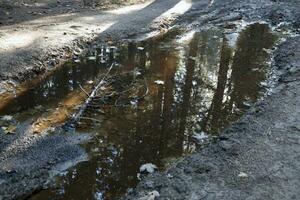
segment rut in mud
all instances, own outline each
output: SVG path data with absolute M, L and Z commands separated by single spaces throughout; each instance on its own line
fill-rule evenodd
M 161 171 L 172 164 L 173 160 L 194 151 L 199 146 L 235 121 L 267 91 L 266 79 L 270 76 L 270 53 L 276 39 L 267 24 L 251 24 L 239 33 L 227 33 L 220 29 L 211 29 L 190 34 L 183 35 L 177 30 L 171 32 L 162 37 L 140 42 L 113 46 L 99 45 L 96 51 L 90 53 L 86 56 L 80 57 L 43 77 L 18 89 L 14 97 L 9 93 L 1 96 L 0 111 L 1 115 L 12 115 L 18 123 L 17 131 L 25 130 L 37 134 L 47 131 L 56 133 L 55 127 L 65 124 L 64 129 L 70 134 L 91 134 L 93 139 L 83 145 L 89 155 L 89 160 L 79 164 L 58 176 L 50 188 L 34 195 L 29 199 L 114 199 L 120 197 L 130 188 L 136 185 L 140 176 L 139 167 L 144 164 L 153 162 Z M 100 79 L 105 82 L 97 92 L 96 97 L 89 103 L 77 122 L 72 124 L 67 123 L 79 109 Z M 114 67 L 103 77 L 113 63 Z

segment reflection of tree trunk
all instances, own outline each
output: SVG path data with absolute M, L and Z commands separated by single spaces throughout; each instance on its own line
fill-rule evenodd
M 163 111 L 162 120 L 163 118 L 162 125 L 162 137 L 165 142 L 169 141 L 170 137 L 170 135 L 173 131 L 171 126 L 172 124 L 172 107 L 174 100 L 173 94 L 174 90 L 175 83 L 174 82 L 174 78 L 176 70 L 176 67 L 177 57 L 176 57 L 172 55 L 168 55 L 167 59 L 163 60 L 164 66 L 164 78 L 163 78 L 165 83 L 164 86 L 164 95 L 162 100 L 163 102 Z
M 147 109 L 134 108 L 130 111 L 124 111 L 124 114 L 134 115 L 134 119 L 126 121 L 126 123 L 121 123 L 125 126 L 121 130 L 129 130 L 131 132 L 126 133 L 126 137 L 124 137 L 125 142 L 124 143 L 122 156 L 123 154 L 122 166 L 120 166 L 120 171 L 123 177 L 127 181 L 123 181 L 123 183 L 131 184 L 129 186 L 135 184 L 136 179 L 128 181 L 128 175 L 135 177 L 140 165 L 144 163 L 145 161 L 152 162 L 152 157 L 154 156 L 156 145 L 151 144 L 156 136 L 151 134 L 153 133 L 158 134 L 158 131 L 153 132 L 150 128 L 152 122 L 151 117 L 152 117 Z M 137 67 L 141 67 L 135 63 L 139 63 L 137 59 L 138 52 L 137 52 L 135 43 L 129 43 L 128 45 L 126 62 L 125 67 L 128 70 L 133 70 Z M 157 111 L 156 115 L 152 118 L 159 120 L 159 115 L 160 111 Z M 154 109 L 160 109 L 160 105 L 154 106 Z M 154 124 L 159 124 L 158 122 Z M 146 64 L 146 57 L 145 62 Z
M 110 48 L 109 51 L 109 62 L 113 62 L 114 58 L 114 54 L 115 50 L 112 48 Z
M 135 65 L 136 49 L 136 44 L 132 43 L 129 43 L 128 46 L 128 59 L 126 64 L 127 66 L 126 68 L 129 70 L 134 70 Z
M 182 153 L 183 148 L 182 147 L 183 142 L 184 138 L 184 133 L 186 128 L 187 118 L 190 106 L 190 102 L 192 87 L 192 83 L 194 74 L 195 66 L 195 62 L 194 57 L 196 57 L 198 49 L 198 45 L 199 41 L 198 37 L 195 35 L 193 39 L 191 41 L 189 45 L 190 50 L 189 51 L 189 56 L 186 67 L 186 74 L 184 87 L 183 92 L 183 101 L 181 106 L 179 128 L 177 134 L 177 139 L 176 143 L 177 149 L 180 151 L 177 153 Z
M 128 176 L 136 177 L 135 176 L 142 161 L 140 160 L 146 156 L 148 152 L 144 152 L 145 148 L 142 147 L 142 145 L 145 145 L 145 139 L 143 139 L 144 133 L 143 126 L 144 128 L 147 120 L 148 119 L 145 119 L 141 110 L 136 109 L 136 116 L 134 120 L 132 122 L 128 121 L 126 122 L 127 124 L 124 128 L 124 130 L 130 130 L 130 133 L 125 136 L 124 139 L 125 141 L 123 147 L 123 152 L 121 152 L 123 160 L 121 159 L 119 160 L 123 163 L 120 164 L 120 173 L 122 173 L 122 178 L 126 181 L 121 182 L 125 183 L 129 184 Z M 131 184 L 134 184 L 136 179 L 132 180 L 131 179 Z M 130 125 L 130 129 L 128 129 L 128 122 Z M 140 141 L 144 141 L 141 144 Z
M 274 41 L 274 36 L 270 32 L 268 25 L 258 24 L 253 24 L 243 31 L 241 33 L 237 41 L 237 46 L 235 54 L 232 65 L 232 89 L 231 98 L 235 105 L 239 110 L 244 108 L 243 102 L 247 100 L 255 101 L 258 95 L 258 91 L 261 89 L 259 83 L 265 79 L 265 67 L 266 69 L 265 60 L 267 59 L 267 55 L 263 48 L 269 49 L 273 45 Z M 257 68 L 258 70 L 253 71 L 253 68 Z
M 154 81 L 151 76 L 149 80 L 148 85 L 151 91 L 150 91 L 153 104 L 153 108 L 151 111 L 150 119 L 149 132 L 154 135 L 152 136 L 154 140 L 153 148 L 158 148 L 154 150 L 157 151 L 152 155 L 157 155 L 157 159 L 158 161 L 163 157 L 162 152 L 166 145 L 166 141 L 162 138 L 161 120 L 163 99 L 163 87 L 162 87 L 155 85 Z M 157 74 L 162 74 L 161 70 L 162 70 L 164 66 L 164 62 L 162 62 L 166 59 L 167 55 L 163 52 L 157 52 L 159 49 L 155 46 L 151 46 L 151 48 L 149 48 L 149 52 L 150 66 L 149 71 L 151 74 L 155 76 Z
M 193 99 L 193 103 L 191 103 L 192 108 L 191 106 L 190 110 L 193 110 L 197 112 L 196 114 L 198 114 L 198 109 L 200 103 L 201 105 L 201 101 L 203 101 L 203 89 L 205 89 L 207 84 L 203 78 L 203 77 L 207 76 L 206 75 L 202 73 L 205 73 L 205 69 L 203 72 L 203 68 L 207 65 L 208 60 L 207 57 L 208 56 L 207 49 L 208 49 L 212 48 L 207 44 L 210 44 L 209 40 L 208 33 L 204 31 L 199 34 L 199 41 L 198 50 L 197 59 L 199 62 L 199 63 L 194 73 L 196 74 L 195 78 L 198 79 L 198 84 L 201 84 L 201 87 L 198 86 L 197 89 L 194 90 Z M 191 138 L 189 134 L 189 142 Z
M 72 85 L 74 91 L 75 87 L 76 89 L 78 85 L 77 81 L 77 77 L 76 79 L 77 75 L 77 68 L 74 66 L 73 65 L 71 70 L 73 71 L 71 72 L 72 76 Z
M 139 53 L 139 57 L 138 66 L 142 72 L 143 74 L 146 70 L 146 64 L 147 58 L 146 51 L 144 50 Z
M 93 0 L 83 0 L 83 5 L 86 6 L 92 6 L 93 4 Z
M 166 142 L 162 136 L 163 135 L 161 127 L 161 123 L 162 105 L 163 92 L 162 88 L 159 88 L 157 92 L 157 95 L 154 100 L 153 111 L 151 123 L 151 132 L 154 134 L 156 134 L 156 140 L 158 143 L 158 151 L 159 149 L 158 160 L 160 160 L 163 156 L 163 149 L 165 148 L 166 144 Z M 158 142 L 157 140 L 158 138 Z
M 220 64 L 219 66 L 218 79 L 217 88 L 212 101 L 212 105 L 211 112 L 212 116 L 211 123 L 211 129 L 213 132 L 217 131 L 220 126 L 220 120 L 222 113 L 222 103 L 227 80 L 227 73 L 229 68 L 229 64 L 231 59 L 231 51 L 227 44 L 227 41 L 224 37 L 221 52 Z

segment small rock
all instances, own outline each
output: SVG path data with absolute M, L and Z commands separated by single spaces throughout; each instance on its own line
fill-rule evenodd
M 231 141 L 225 140 L 221 140 L 220 143 L 219 142 L 221 148 L 225 151 L 227 151 L 233 148 L 233 143 Z
M 164 81 L 160 80 L 157 80 L 153 82 L 156 84 L 159 85 L 164 85 Z
M 243 102 L 243 105 L 247 107 L 248 108 L 252 107 L 251 106 L 251 103 L 249 102 Z
M 269 85 L 265 82 L 262 82 L 259 84 L 263 87 L 267 87 Z
M 156 169 L 157 171 L 157 166 L 151 163 L 145 163 L 147 164 L 143 164 L 140 168 L 140 172 L 142 172 L 153 173 Z
M 132 194 L 134 191 L 134 189 L 132 188 L 128 188 L 126 193 L 128 194 Z
M 13 120 L 13 116 L 7 115 L 6 115 L 2 117 L 2 120 L 5 121 L 12 121 Z
M 5 183 L 5 180 L 4 179 L 0 179 L 0 185 Z M 0 200 L 3 200 L 1 198 L 3 197 L 0 196 Z
M 87 58 L 89 59 L 87 60 L 96 60 L 96 56 L 91 56 Z
M 145 187 L 148 189 L 154 189 L 154 182 L 152 181 L 146 181 L 145 183 Z
M 269 49 L 263 48 L 262 50 L 267 53 L 269 54 L 273 51 L 270 49 Z
M 159 192 L 155 190 L 150 192 L 149 191 L 148 195 L 145 196 L 140 198 L 139 200 L 154 200 L 160 196 Z
M 186 169 L 185 167 L 183 171 L 187 174 L 191 174 L 193 171 L 191 167 L 186 167 Z
M 18 172 L 17 171 L 12 169 L 8 169 L 7 171 L 6 169 L 6 173 L 10 174 Z
M 195 57 L 190 56 L 189 59 L 192 59 L 190 60 L 196 61 L 198 59 Z
M 2 127 L 2 131 L 3 130 L 5 134 L 14 134 L 16 131 L 17 127 L 13 125 L 11 125 L 7 127 Z
M 243 172 L 240 172 L 238 175 L 238 177 L 243 178 L 247 178 L 248 176 L 249 175 Z
M 192 137 L 197 140 L 202 141 L 207 138 L 208 138 L 207 133 L 206 135 L 203 131 L 199 133 L 195 133 Z
M 168 178 L 173 178 L 174 176 L 169 173 L 167 175 Z
M 275 123 L 274 127 L 277 129 L 281 129 L 285 127 L 283 126 L 285 126 L 283 122 L 278 122 L 280 123 Z

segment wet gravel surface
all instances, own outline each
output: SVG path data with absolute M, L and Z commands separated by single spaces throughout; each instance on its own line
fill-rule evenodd
M 0 132 L 1 147 L 0 162 L 0 199 L 8 199 L 25 198 L 33 192 L 43 188 L 49 177 L 56 175 L 60 172 L 77 163 L 82 161 L 87 160 L 87 155 L 83 148 L 78 145 L 89 139 L 88 135 L 55 134 L 49 135 L 34 135 L 20 129 L 20 131 L 9 135 Z

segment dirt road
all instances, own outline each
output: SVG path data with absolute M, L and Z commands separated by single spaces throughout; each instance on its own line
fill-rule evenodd
M 17 81 L 22 80 L 50 69 L 56 66 L 61 60 L 69 58 L 73 52 L 89 42 L 102 40 L 123 39 L 129 36 L 140 35 L 154 29 L 157 30 L 163 21 L 166 27 L 177 16 L 182 14 L 190 8 L 191 4 L 189 1 L 170 0 L 147 1 L 147 3 L 124 7 L 116 10 L 104 11 L 94 10 L 86 8 L 80 8 L 77 1 L 68 1 L 50 9 L 54 14 L 42 12 L 45 10 L 42 6 L 31 12 L 42 14 L 28 16 L 28 13 L 15 13 L 16 23 L 9 21 L 0 27 L 0 77 L 2 81 L 12 79 Z M 2 82 L 2 91 L 4 90 L 5 82 Z M 7 13 L 15 8 L 10 8 Z M 49 6 L 53 4 L 48 4 L 43 7 Z M 23 16 L 24 20 L 20 22 Z

